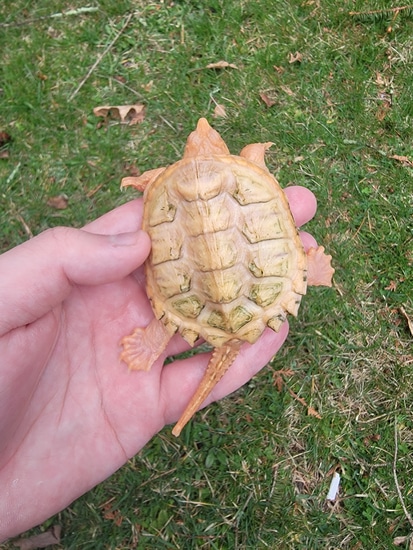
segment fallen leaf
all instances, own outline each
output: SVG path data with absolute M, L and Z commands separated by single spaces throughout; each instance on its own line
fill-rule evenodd
M 96 116 L 100 116 L 106 119 L 112 118 L 116 119 L 120 119 L 121 122 L 125 122 L 131 125 L 140 123 L 144 120 L 145 114 L 145 106 L 142 104 L 134 104 L 132 105 L 110 106 L 100 106 L 93 109 L 93 111 Z
M 389 158 L 396 160 L 407 166 L 413 167 L 413 163 L 409 158 L 405 156 L 395 155 L 391 155 Z
M 226 118 L 227 116 L 226 111 L 224 106 L 220 104 L 216 104 L 216 105 L 214 109 L 214 115 L 213 113 L 214 118 Z
M 280 87 L 287 95 L 291 96 L 295 96 L 295 93 L 289 87 L 285 85 L 281 85 Z
M 142 84 L 141 88 L 145 90 L 146 92 L 150 92 L 152 88 L 154 83 L 153 80 L 150 80 L 148 83 L 144 84 Z
M 13 541 L 14 546 L 18 547 L 22 550 L 35 550 L 39 548 L 44 548 L 48 546 L 55 545 L 60 543 L 61 527 L 60 525 L 55 525 L 45 532 L 38 535 L 34 535 L 26 538 L 19 538 Z
M 392 292 L 396 291 L 398 284 L 396 281 L 392 280 L 393 281 L 390 281 L 389 285 L 385 287 L 385 290 L 394 291 Z
M 294 371 L 290 369 L 284 369 L 286 370 L 280 369 L 282 370 L 278 370 L 273 373 L 273 382 L 279 392 L 281 392 L 284 385 L 284 381 L 283 376 L 288 376 L 286 377 L 292 376 L 294 375 Z
M 0 159 L 8 159 L 10 155 L 8 150 L 2 150 L 4 151 L 0 151 Z
M 217 62 L 208 64 L 206 67 L 208 69 L 220 69 L 229 68 L 238 69 L 238 67 L 236 65 L 223 60 Z
M 315 417 L 319 419 L 323 418 L 321 416 L 313 407 L 309 406 L 307 409 L 307 413 L 310 417 L 311 416 Z
M 271 99 L 268 95 L 264 93 L 259 93 L 261 100 L 265 103 L 268 108 L 272 107 L 276 102 L 275 100 Z
M 375 118 L 381 122 L 382 121 L 383 121 L 387 114 L 390 108 L 390 104 L 388 102 L 384 102 L 380 105 L 379 105 L 378 109 L 375 116 L 377 117 Z
M 56 196 L 50 197 L 47 201 L 47 205 L 55 209 L 60 210 L 66 209 L 68 205 L 68 198 L 65 194 L 61 194 Z
M 308 405 L 305 399 L 300 397 L 292 390 L 287 386 L 287 389 L 291 396 L 300 403 L 307 408 L 307 415 L 315 417 L 322 420 L 322 416 L 312 407 Z
M 12 140 L 11 135 L 4 131 L 1 131 L 0 134 L 0 147 L 2 147 L 8 143 Z
M 380 73 L 377 70 L 376 72 L 376 77 L 375 81 L 377 85 L 382 86 L 386 85 L 386 80 L 384 76 Z
M 275 71 L 279 74 L 283 74 L 285 71 L 286 70 L 282 67 L 274 65 L 273 67 Z
M 105 503 L 101 506 L 103 513 L 103 515 L 104 519 L 113 521 L 117 527 L 120 527 L 124 519 L 119 510 L 113 509 L 112 509 L 111 505 L 111 501 L 110 501 L 106 503 Z
M 301 53 L 297 51 L 295 53 L 291 53 L 290 51 L 289 58 L 289 62 L 290 64 L 295 63 L 301 63 L 303 59 L 303 57 Z
M 284 381 L 282 377 L 279 373 L 279 371 L 273 374 L 273 382 L 279 393 L 280 391 L 281 393 L 284 383 Z

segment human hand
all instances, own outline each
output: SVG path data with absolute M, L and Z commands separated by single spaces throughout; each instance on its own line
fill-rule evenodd
M 0 540 L 16 535 L 48 518 L 110 475 L 138 451 L 166 424 L 177 420 L 202 377 L 210 355 L 204 353 L 163 366 L 165 356 L 180 353 L 189 347 L 179 335 L 172 338 L 165 354 L 155 363 L 150 372 L 130 372 L 119 360 L 119 340 L 138 326 L 146 326 L 153 315 L 144 287 L 142 264 L 150 250 L 149 237 L 141 231 L 142 201 L 138 199 L 117 208 L 80 230 L 65 228 L 52 229 L 0 256 L 0 472 Z M 278 334 L 268 329 L 255 345 L 245 344 L 235 362 L 204 404 L 219 399 L 243 385 L 266 364 L 282 345 L 288 333 L 286 322 Z M 297 225 L 301 225 L 313 217 L 316 207 L 314 196 L 307 189 L 292 187 L 286 190 Z M 305 248 L 315 246 L 315 240 L 304 232 L 302 238 Z

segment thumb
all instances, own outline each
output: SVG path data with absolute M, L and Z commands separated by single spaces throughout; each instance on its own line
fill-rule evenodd
M 12 329 L 32 322 L 48 312 L 66 298 L 73 285 L 93 285 L 109 283 L 124 278 L 144 262 L 150 250 L 150 240 L 148 235 L 142 231 L 112 235 L 100 235 L 73 228 L 58 227 L 46 231 L 0 256 L 0 335 Z

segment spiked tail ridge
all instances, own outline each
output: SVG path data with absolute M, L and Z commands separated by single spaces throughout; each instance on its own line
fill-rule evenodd
M 233 363 L 239 352 L 242 342 L 237 340 L 229 343 L 219 348 L 215 348 L 203 377 L 197 389 L 177 423 L 171 432 L 175 436 L 179 436 L 184 427 L 199 408 L 215 386 Z

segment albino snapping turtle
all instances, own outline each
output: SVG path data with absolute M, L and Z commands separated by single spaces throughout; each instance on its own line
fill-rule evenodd
M 200 336 L 215 348 L 202 381 L 172 433 L 177 436 L 235 359 L 243 342 L 255 343 L 267 325 L 275 331 L 279 330 L 288 313 L 296 315 L 307 285 L 331 285 L 333 270 L 330 256 L 325 255 L 322 246 L 305 253 L 284 192 L 265 166 L 264 154 L 271 142 L 247 145 L 238 156 L 231 155 L 224 141 L 205 119 L 201 118 L 195 131 L 189 135 L 182 159 L 167 168 L 151 170 L 136 178 L 132 177 L 122 179 L 122 186 L 131 185 L 144 192 L 143 229 L 149 233 L 152 241 L 152 250 L 145 264 L 146 288 L 155 316 L 146 328 L 138 328 L 130 335 L 122 339 L 123 351 L 120 357 L 131 369 L 148 370 L 165 349 L 171 337 L 178 331 L 191 346 Z

